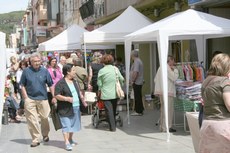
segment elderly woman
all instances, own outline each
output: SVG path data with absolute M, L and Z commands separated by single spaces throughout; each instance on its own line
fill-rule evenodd
M 204 118 L 200 132 L 201 136 L 199 147 L 199 153 L 225 153 L 229 152 L 230 148 L 230 90 L 230 82 L 229 78 L 230 70 L 230 59 L 229 55 L 221 53 L 217 55 L 212 59 L 207 78 L 203 81 L 201 92 L 202 92 L 202 96 L 204 103 Z
M 57 110 L 60 117 L 60 119 L 62 126 L 62 130 L 66 147 L 66 150 L 71 151 L 73 146 L 75 146 L 77 143 L 73 141 L 73 133 L 79 131 L 80 131 L 81 127 L 80 110 L 80 105 L 83 104 L 86 108 L 87 104 L 84 100 L 83 94 L 82 94 L 76 81 L 74 81 L 75 73 L 74 69 L 72 64 L 67 64 L 63 66 L 63 72 L 64 78 L 63 78 L 56 84 L 55 89 L 55 96 L 57 100 Z
M 117 77 L 118 79 L 123 86 L 124 79 L 120 72 L 118 68 L 112 65 L 114 62 L 112 55 L 108 54 L 107 54 L 102 57 L 102 61 L 101 61 L 104 65 L 104 67 L 100 70 L 98 74 L 98 78 L 97 82 L 100 93 L 101 97 L 100 95 L 101 100 L 103 100 L 105 107 L 106 112 L 110 127 L 110 131 L 116 131 L 116 125 L 115 120 L 117 104 L 117 98 L 118 98 L 116 94 L 116 81 Z

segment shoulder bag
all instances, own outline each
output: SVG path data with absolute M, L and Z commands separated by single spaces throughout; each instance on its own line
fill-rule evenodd
M 116 93 L 119 98 L 122 99 L 125 97 L 124 92 L 121 87 L 120 82 L 118 76 L 117 68 L 115 67 L 114 66 L 116 77 Z
M 84 90 L 87 90 L 88 88 L 87 84 L 76 72 L 77 77 L 81 80 L 84 86 Z

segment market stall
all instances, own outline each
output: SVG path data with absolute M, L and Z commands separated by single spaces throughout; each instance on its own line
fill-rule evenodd
M 56 36 L 45 42 L 39 44 L 37 51 L 67 51 L 79 49 L 82 49 L 81 40 L 81 36 L 82 36 L 84 32 L 88 32 L 85 29 L 75 24 L 74 24 Z M 91 45 L 87 46 L 87 49 L 114 49 L 115 47 L 115 45 Z
M 206 44 L 206 40 L 210 38 L 229 37 L 230 35 L 230 20 L 212 15 L 190 9 L 180 13 L 176 13 L 148 26 L 126 36 L 125 40 L 126 64 L 126 76 L 127 84 L 129 81 L 129 71 L 130 62 L 131 46 L 133 42 L 151 42 L 156 41 L 158 46 L 158 50 L 160 62 L 162 69 L 162 74 L 163 97 L 165 102 L 164 109 L 168 110 L 168 98 L 167 93 L 168 89 L 167 78 L 168 74 L 167 73 L 167 59 L 169 44 L 169 40 L 191 40 L 195 39 L 198 52 L 198 62 L 203 61 L 205 62 Z M 167 132 L 167 142 L 171 138 L 168 130 L 168 112 L 169 111 L 165 111 Z
M 84 49 L 86 49 L 88 45 L 97 44 L 124 44 L 125 38 L 125 36 L 135 31 L 148 25 L 152 24 L 152 21 L 141 13 L 131 6 L 129 6 L 125 11 L 116 18 L 110 22 L 103 26 L 90 32 L 85 32 L 83 36 Z M 129 117 L 129 103 L 127 103 L 128 123 L 130 122 Z M 128 71 L 130 70 L 125 70 Z

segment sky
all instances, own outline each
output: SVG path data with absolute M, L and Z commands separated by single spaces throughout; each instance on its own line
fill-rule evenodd
M 28 5 L 29 0 L 0 0 L 0 14 L 4 13 L 8 13 L 13 11 L 17 11 L 26 10 L 26 9 Z

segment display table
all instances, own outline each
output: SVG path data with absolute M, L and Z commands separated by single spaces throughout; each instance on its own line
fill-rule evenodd
M 194 149 L 196 153 L 198 152 L 200 137 L 200 131 L 199 127 L 198 118 L 199 112 L 186 112 L 186 115 L 190 131 L 192 138 Z
M 180 126 L 178 127 L 182 126 L 184 127 L 184 131 L 187 132 L 188 132 L 190 131 L 186 129 L 186 112 L 194 112 L 199 111 L 199 107 L 198 106 L 200 102 L 198 101 L 193 101 L 185 99 L 181 99 L 176 97 L 175 99 L 174 97 L 174 111 L 177 112 L 182 112 L 183 114 L 183 123 L 176 124 L 176 118 L 174 114 L 174 126 Z

